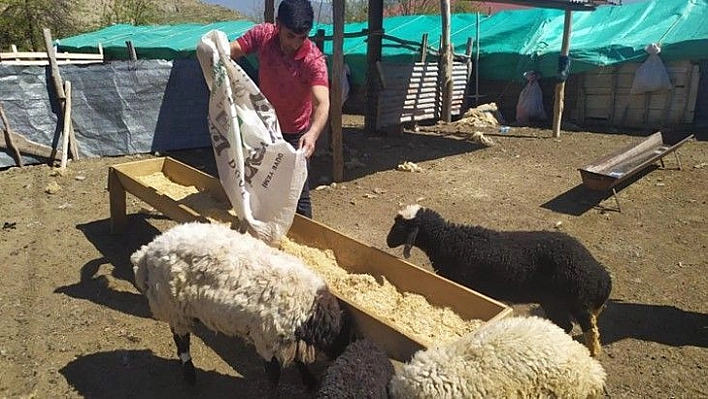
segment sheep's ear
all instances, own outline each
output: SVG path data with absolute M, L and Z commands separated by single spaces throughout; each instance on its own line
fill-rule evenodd
M 408 235 L 403 251 L 403 255 L 406 260 L 410 257 L 410 253 L 411 249 L 415 242 L 417 235 L 419 231 L 419 227 L 417 225 Z

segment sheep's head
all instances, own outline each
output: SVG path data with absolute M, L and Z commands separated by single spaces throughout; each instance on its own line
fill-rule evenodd
M 296 337 L 304 343 L 300 346 L 308 350 L 305 352 L 301 351 L 293 358 L 306 364 L 314 362 L 318 353 L 323 354 L 331 360 L 343 352 L 347 345 L 351 328 L 337 298 L 325 288 L 318 291 L 310 317 L 296 330 Z
M 410 251 L 415 242 L 419 229 L 419 224 L 416 216 L 421 209 L 424 209 L 419 205 L 415 204 L 413 205 L 409 205 L 399 211 L 394 220 L 394 224 L 389 231 L 387 238 L 387 245 L 392 248 L 404 245 L 403 255 L 406 259 L 410 257 Z

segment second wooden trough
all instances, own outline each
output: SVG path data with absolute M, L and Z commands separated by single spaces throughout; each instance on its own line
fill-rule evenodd
M 601 191 L 607 191 L 612 190 L 619 209 L 619 202 L 615 188 L 621 183 L 638 174 L 657 161 L 661 161 L 663 166 L 663 158 L 670 153 L 675 153 L 679 169 L 681 169 L 681 163 L 676 150 L 685 143 L 694 137 L 694 135 L 672 135 L 660 132 L 656 132 L 638 143 L 627 146 L 597 159 L 583 167 L 578 169 L 584 186 L 592 190 Z

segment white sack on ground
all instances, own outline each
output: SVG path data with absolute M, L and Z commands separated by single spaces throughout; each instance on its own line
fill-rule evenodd
M 251 232 L 266 242 L 275 242 L 285 235 L 291 226 L 300 192 L 307 177 L 306 159 L 302 151 L 295 151 L 283 138 L 274 108 L 242 69 L 230 57 L 230 44 L 224 32 L 213 30 L 203 36 L 197 46 L 197 56 L 210 92 L 208 120 L 210 133 L 220 181 L 239 219 L 247 222 Z

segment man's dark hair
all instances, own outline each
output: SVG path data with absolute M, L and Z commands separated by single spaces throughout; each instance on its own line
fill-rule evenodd
M 314 13 L 312 6 L 309 0 L 283 0 L 279 5 L 277 18 L 278 22 L 296 34 L 301 34 L 308 33 L 311 29 L 313 25 Z

